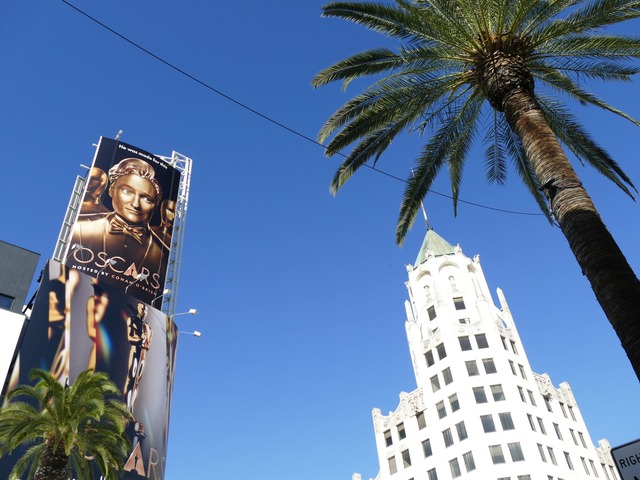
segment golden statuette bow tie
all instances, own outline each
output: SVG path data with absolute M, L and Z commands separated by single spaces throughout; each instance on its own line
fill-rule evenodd
M 142 226 L 137 226 L 133 227 L 116 217 L 111 220 L 109 227 L 109 232 L 111 233 L 128 235 L 135 239 L 139 244 L 143 244 L 143 238 L 146 231 L 146 228 Z

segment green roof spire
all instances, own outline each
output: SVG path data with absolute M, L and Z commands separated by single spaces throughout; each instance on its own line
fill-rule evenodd
M 416 267 L 422 263 L 427 259 L 427 251 L 432 252 L 434 256 L 450 255 L 455 253 L 455 250 L 453 246 L 434 231 L 433 229 L 429 228 L 426 234 L 414 266 Z

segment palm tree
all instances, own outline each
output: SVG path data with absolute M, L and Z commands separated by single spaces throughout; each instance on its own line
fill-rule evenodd
M 562 144 L 579 162 L 589 164 L 633 198 L 634 185 L 618 165 L 591 137 L 557 94 L 582 104 L 596 106 L 639 125 L 640 123 L 581 87 L 582 80 L 627 81 L 640 70 L 630 62 L 640 56 L 640 38 L 604 33 L 602 28 L 640 16 L 639 0 L 465 0 L 395 0 L 394 4 L 336 2 L 323 6 L 324 16 L 347 19 L 401 42 L 398 49 L 378 48 L 358 53 L 319 72 L 312 81 L 315 87 L 342 80 L 345 87 L 354 79 L 374 75 L 374 82 L 331 115 L 319 132 L 319 142 L 329 141 L 325 153 L 330 157 L 349 145 L 355 144 L 334 176 L 330 190 L 335 194 L 357 169 L 373 158 L 373 166 L 397 134 L 407 129 L 430 134 L 407 181 L 396 231 L 396 241 L 401 244 L 414 220 L 422 201 L 442 167 L 449 167 L 455 214 L 463 166 L 475 139 L 484 137 L 487 180 L 502 184 L 506 179 L 508 158 L 545 214 L 559 225 L 605 313 L 616 332 L 640 380 L 640 283 L 605 225 L 564 152 Z
M 71 386 L 62 386 L 49 372 L 39 369 L 30 371 L 30 379 L 38 380 L 35 386 L 19 385 L 6 396 L 10 403 L 0 410 L 0 455 L 10 453 L 18 447 L 28 445 L 28 450 L 17 461 L 10 475 L 10 480 L 18 478 L 27 472 L 28 478 L 39 480 L 93 479 L 93 467 L 97 467 L 105 479 L 118 479 L 129 448 L 129 441 L 123 433 L 130 416 L 124 404 L 118 400 L 120 391 L 105 373 L 95 373 L 90 370 L 82 372 Z M 37 401 L 38 409 L 25 401 L 15 401 L 16 397 L 26 397 L 27 401 Z

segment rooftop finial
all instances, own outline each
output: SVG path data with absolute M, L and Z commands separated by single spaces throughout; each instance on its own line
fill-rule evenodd
M 429 223 L 428 218 L 424 204 L 424 203 L 421 199 L 421 202 L 420 202 L 423 215 L 427 228 L 427 230 L 430 230 L 431 228 Z M 413 169 L 411 171 L 413 177 L 415 178 L 415 173 Z

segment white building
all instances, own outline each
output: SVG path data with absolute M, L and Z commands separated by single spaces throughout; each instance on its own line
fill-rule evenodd
M 407 266 L 409 301 L 405 302 L 407 318 L 406 330 L 417 386 L 412 393 L 400 393 L 400 405 L 386 417 L 379 409 L 372 410 L 380 468 L 377 480 L 446 480 L 454 478 L 492 480 L 557 480 L 588 479 L 619 480 L 610 453 L 610 444 L 603 439 L 594 447 L 570 387 L 566 382 L 554 388 L 548 375 L 533 373 L 503 293 L 497 290 L 501 308 L 494 306 L 478 257 L 470 258 L 429 229 L 414 266 Z

